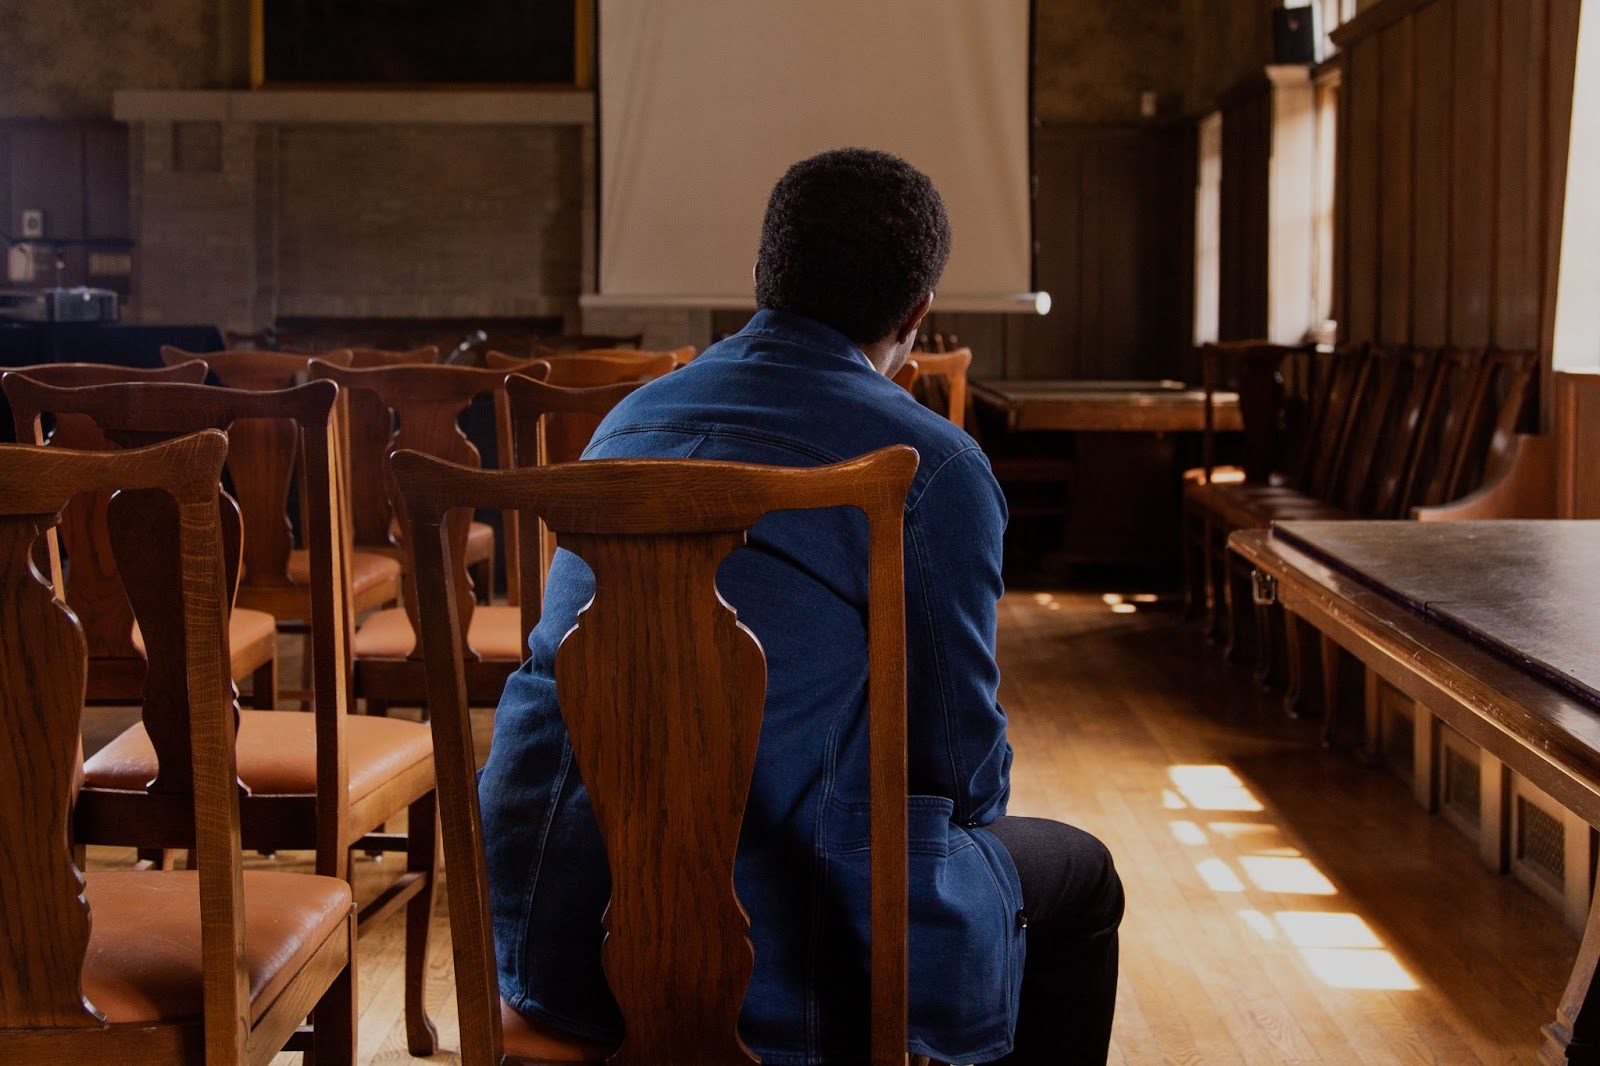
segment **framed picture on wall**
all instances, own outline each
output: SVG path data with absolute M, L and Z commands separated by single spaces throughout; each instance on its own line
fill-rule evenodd
M 253 87 L 589 88 L 592 82 L 593 32 L 592 0 L 252 0 L 252 83 Z

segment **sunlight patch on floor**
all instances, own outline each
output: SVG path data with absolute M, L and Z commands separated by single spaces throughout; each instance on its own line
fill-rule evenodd
M 1216 848 L 1221 854 L 1203 854 L 1194 861 L 1195 872 L 1212 892 L 1241 895 L 1256 892 L 1307 898 L 1307 902 L 1340 894 L 1328 877 L 1298 848 L 1285 841 L 1281 827 L 1269 821 L 1221 820 L 1204 822 L 1178 816 L 1167 823 L 1175 841 L 1191 849 Z M 1416 990 L 1420 986 L 1361 916 L 1350 912 L 1289 909 L 1270 912 L 1257 908 L 1245 908 L 1235 912 L 1245 927 L 1262 940 L 1292 944 L 1316 979 L 1333 988 L 1396 991 Z M 1167 768 L 1172 787 L 1161 790 L 1163 807 L 1168 810 L 1265 812 L 1265 808 L 1233 770 L 1225 765 L 1177 765 Z

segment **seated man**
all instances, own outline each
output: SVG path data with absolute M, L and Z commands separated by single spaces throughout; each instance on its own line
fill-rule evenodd
M 759 311 L 743 331 L 626 399 L 600 425 L 585 458 L 698 458 L 797 466 L 838 462 L 893 443 L 914 445 L 921 460 L 905 506 L 905 558 L 910 784 L 910 1050 L 947 1062 L 1104 1063 L 1115 994 L 1121 887 L 1106 849 L 1092 836 L 1052 821 L 1005 817 L 1011 759 L 994 660 L 1005 504 L 982 451 L 962 430 L 919 404 L 887 378 L 903 365 L 949 255 L 950 233 L 941 199 L 929 180 L 901 159 L 852 148 L 798 162 L 775 186 L 766 212 L 755 276 Z M 741 1035 L 764 1062 L 803 1064 L 861 1058 L 867 1035 L 866 527 L 859 511 L 840 509 L 768 515 L 720 570 L 719 590 L 761 642 L 769 666 L 765 714 L 736 869 L 736 890 L 751 920 L 755 967 L 741 1017 Z M 480 787 L 501 993 L 514 1008 L 546 1024 L 603 1042 L 620 1039 L 621 1022 L 600 966 L 601 920 L 611 885 L 602 843 L 559 716 L 552 670 L 558 645 L 593 592 L 592 575 L 573 554 L 558 552 L 527 664 L 507 683 Z

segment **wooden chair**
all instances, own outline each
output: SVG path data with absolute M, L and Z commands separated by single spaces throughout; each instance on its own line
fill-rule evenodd
M 0 1061 L 19 1063 L 264 1064 L 286 1045 L 314 1052 L 318 1065 L 355 1062 L 354 922 L 351 889 L 339 878 L 242 869 L 233 705 L 226 641 L 227 602 L 217 488 L 227 443 L 221 433 L 209 432 L 122 454 L 0 446 L 0 852 L 0 912 L 5 918 L 5 977 L 0 982 Z M 139 618 L 150 643 L 151 702 L 166 704 L 183 722 L 160 769 L 161 801 L 187 825 L 198 871 L 83 871 L 70 845 L 87 668 L 85 635 L 61 601 L 59 556 L 49 547 L 51 581 L 40 578 L 36 545 L 75 494 L 107 495 L 119 489 L 112 506 L 112 539 L 149 594 L 137 597 Z M 316 1025 L 308 1043 L 296 1034 L 308 1012 Z
M 914 387 L 920 375 L 920 367 L 919 360 L 914 358 L 908 358 L 891 378 L 894 382 L 907 392 L 915 395 Z
M 351 394 L 366 392 L 384 406 L 398 422 L 389 448 L 410 448 L 471 465 L 480 465 L 479 452 L 462 432 L 457 420 L 476 396 L 493 396 L 499 411 L 504 412 L 505 372 L 480 368 L 415 365 L 356 370 L 313 361 L 312 378 L 334 381 Z M 366 699 L 368 714 L 384 714 L 389 704 L 416 705 L 422 690 L 421 651 L 415 639 L 415 599 L 410 588 L 411 544 L 386 461 L 382 476 L 395 515 L 395 547 L 408 576 L 405 606 L 376 612 L 359 625 L 352 643 L 357 693 Z M 476 611 L 469 637 L 473 665 L 469 669 L 473 705 L 485 706 L 497 703 L 506 678 L 527 655 L 517 607 L 488 605 Z M 501 455 L 510 456 L 508 423 L 499 429 Z M 473 586 L 465 570 L 461 576 L 463 595 Z M 377 471 L 357 472 L 356 477 L 379 478 Z M 539 373 L 544 364 L 537 364 L 521 372 Z
M 963 347 L 947 352 L 915 352 L 912 358 L 917 362 L 918 372 L 914 392 L 920 401 L 936 410 L 942 410 L 955 425 L 965 428 L 967 420 L 968 390 L 967 383 L 968 373 L 972 360 L 972 349 Z
M 637 380 L 584 389 L 565 388 L 514 374 L 507 377 L 505 384 L 511 436 L 510 466 L 520 468 L 578 461 L 604 416 L 621 400 L 645 384 Z M 520 517 L 515 511 L 506 513 L 508 602 L 514 605 L 520 604 L 526 574 L 522 571 L 520 555 L 516 550 Z M 541 525 L 539 535 L 541 546 L 539 563 L 532 589 L 536 604 L 542 603 L 545 580 L 555 549 L 554 535 Z
M 905 1063 L 907 964 L 905 663 L 902 514 L 917 455 L 896 446 L 836 466 L 803 470 L 694 461 L 597 461 L 512 471 L 476 471 L 403 450 L 393 458 L 395 477 L 413 527 L 427 692 L 437 750 L 464 1063 L 602 1061 L 605 1051 L 501 1009 L 497 987 L 462 638 L 468 603 L 457 583 L 459 536 L 447 516 L 462 506 L 518 508 L 527 532 L 541 519 L 595 571 L 597 594 L 561 647 L 555 681 L 577 765 L 594 805 L 613 875 L 603 962 L 627 1029 L 624 1043 L 608 1062 L 728 1064 L 756 1062 L 737 1034 L 737 1020 L 752 966 L 747 921 L 733 890 L 733 867 L 762 717 L 766 668 L 759 645 L 715 592 L 716 569 L 762 515 L 773 510 L 853 505 L 869 518 L 869 711 L 871 814 L 871 1063 Z M 692 820 L 693 841 L 676 840 L 668 813 L 691 804 L 704 814 Z M 531 533 L 520 541 L 526 567 L 539 547 Z M 705 859 L 692 865 L 677 861 L 686 849 Z M 537 607 L 528 596 L 524 624 L 531 624 Z
M 309 550 L 295 546 L 289 512 L 291 492 L 300 464 L 298 445 L 301 430 L 289 419 L 273 421 L 245 420 L 231 427 L 228 469 L 244 521 L 243 571 L 238 602 L 245 607 L 266 611 L 276 618 L 280 629 L 303 631 L 311 605 Z M 224 388 L 252 391 L 279 391 L 307 381 L 310 357 L 290 352 L 219 352 L 210 370 Z M 403 572 L 394 557 L 362 549 L 348 554 L 347 570 L 351 585 L 348 609 L 356 616 L 399 602 Z M 328 353 L 337 365 L 348 365 L 354 357 L 350 349 Z M 175 348 L 163 348 L 162 357 L 170 363 L 184 354 Z
M 75 497 L 66 508 L 57 532 L 58 543 L 72 563 L 65 573 L 66 601 L 77 614 L 89 646 L 87 701 L 96 704 L 131 704 L 140 701 L 147 669 L 146 649 L 104 532 L 109 494 Z M 275 708 L 278 696 L 278 644 L 271 614 L 236 602 L 229 614 L 229 642 L 232 676 L 235 681 L 251 678 L 251 705 L 264 709 Z M 139 369 L 101 364 L 45 364 L 21 367 L 2 376 L 1 380 L 24 376 L 36 382 L 68 388 L 103 385 L 185 382 L 196 385 L 207 376 L 207 363 L 193 359 L 163 368 Z M 38 412 L 10 400 L 17 441 L 81 450 L 104 451 L 112 447 L 92 421 L 69 414 L 59 415 L 48 438 Z M 230 559 L 230 582 L 237 573 L 242 533 L 236 511 L 224 516 L 224 537 Z M 7 396 L 16 385 L 6 385 Z
M 190 385 L 114 386 L 69 391 L 9 377 L 5 385 L 17 409 L 66 413 L 92 421 L 109 441 L 128 447 L 203 429 L 228 430 L 229 460 L 241 427 L 286 425 L 305 460 L 304 501 L 309 580 L 305 616 L 311 623 L 307 657 L 313 665 L 312 711 L 250 711 L 240 715 L 237 754 L 243 845 L 257 851 L 316 849 L 318 873 L 348 879 L 350 849 L 406 851 L 406 871 L 359 915 L 364 924 L 406 908 L 406 1013 L 408 1044 L 414 1054 L 432 1054 L 435 1036 L 422 999 L 436 867 L 434 771 L 428 727 L 412 722 L 350 715 L 350 584 L 336 412 L 338 389 L 324 381 L 272 393 Z M 75 814 L 82 842 L 162 849 L 188 847 L 192 831 L 186 811 L 173 805 L 161 781 L 187 742 L 179 707 L 145 698 L 143 718 L 86 762 Z M 124 582 L 135 608 L 151 593 L 124 567 Z M 408 810 L 408 835 L 395 837 L 377 830 Z

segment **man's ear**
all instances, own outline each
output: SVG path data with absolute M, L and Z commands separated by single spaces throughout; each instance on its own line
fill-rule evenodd
M 929 311 L 934 294 L 930 290 L 920 301 L 896 331 L 895 340 L 897 344 L 903 344 L 915 336 L 922 321 Z

